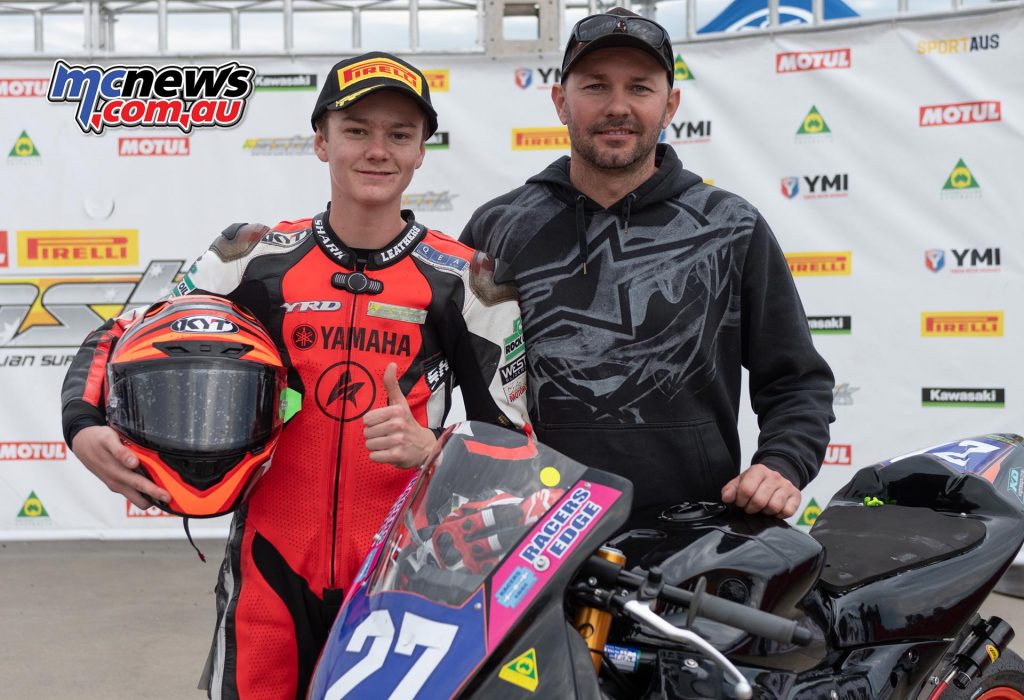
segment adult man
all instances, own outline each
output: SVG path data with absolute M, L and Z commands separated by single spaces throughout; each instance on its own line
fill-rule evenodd
M 440 427 L 449 406 L 454 373 L 462 387 L 468 416 L 510 427 L 525 425 L 525 399 L 507 385 L 522 378 L 501 377 L 502 342 L 520 322 L 514 295 L 494 286 L 469 248 L 416 222 L 411 211 L 400 210 L 401 196 L 425 155 L 425 140 L 437 129 L 437 120 L 423 73 L 406 62 L 385 53 L 369 53 L 337 63 L 327 76 L 312 115 L 316 156 L 330 167 L 331 198 L 327 210 L 310 218 L 279 223 L 275 228 L 237 224 L 227 228 L 186 274 L 176 292 L 220 294 L 249 309 L 267 328 L 289 367 L 289 387 L 304 393 L 303 408 L 284 428 L 272 465 L 234 518 L 217 588 L 218 624 L 205 679 L 212 698 L 301 698 L 342 597 L 383 518 L 410 475 L 394 468 L 420 465 L 435 441 L 435 433 L 422 426 Z M 77 456 L 112 489 L 143 507 L 168 495 L 134 471 L 135 461 L 104 424 L 102 386 L 107 353 L 131 319 L 106 324 L 86 340 L 67 376 L 63 396 L 65 436 Z
M 552 87 L 552 100 L 571 140 L 571 157 L 563 157 L 520 187 L 479 208 L 460 239 L 498 258 L 495 278 L 515 282 L 520 294 L 529 369 L 527 381 L 531 421 L 541 441 L 585 463 L 633 478 L 636 508 L 661 508 L 680 501 L 723 500 L 753 512 L 789 517 L 800 504 L 799 488 L 816 475 L 828 441 L 833 380 L 829 367 L 813 348 L 802 306 L 781 250 L 759 211 L 737 196 L 704 184 L 699 176 L 684 170 L 673 148 L 658 144 L 659 133 L 670 124 L 679 102 L 670 37 L 659 24 L 619 8 L 577 22 L 565 50 L 560 84 Z M 751 400 L 762 430 L 752 466 L 740 475 L 737 421 L 742 366 L 749 368 Z

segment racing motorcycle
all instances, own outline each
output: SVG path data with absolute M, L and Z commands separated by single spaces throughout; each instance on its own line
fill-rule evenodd
M 523 435 L 472 421 L 448 429 L 387 516 L 331 630 L 308 693 L 310 700 L 448 698 L 500 700 L 517 698 L 681 700 L 695 698 L 786 700 L 920 699 L 1024 700 L 1024 662 L 1007 647 L 1014 630 L 999 617 L 981 618 L 976 612 L 1024 542 L 1024 439 L 1014 435 L 986 435 L 922 450 L 861 469 L 819 515 L 808 535 L 773 517 L 755 516 L 715 503 L 684 504 L 642 517 L 630 516 L 632 484 L 626 479 L 582 465 Z

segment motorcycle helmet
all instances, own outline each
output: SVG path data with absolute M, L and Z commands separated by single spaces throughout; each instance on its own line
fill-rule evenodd
M 283 424 L 286 371 L 277 348 L 261 324 L 251 314 L 224 298 L 191 294 L 155 304 L 125 332 L 113 350 L 107 368 L 107 421 L 139 460 L 138 471 L 171 494 L 170 502 L 156 504 L 167 512 L 188 517 L 212 517 L 232 511 L 241 504 L 258 478 L 265 472 Z

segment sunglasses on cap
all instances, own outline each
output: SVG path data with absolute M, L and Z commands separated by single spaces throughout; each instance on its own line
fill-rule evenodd
M 655 21 L 639 16 L 628 16 L 616 14 L 600 14 L 587 17 L 577 22 L 573 29 L 565 51 L 562 70 L 563 80 L 577 59 L 594 49 L 619 45 L 635 47 L 645 51 L 661 63 L 668 73 L 672 83 L 674 61 L 670 37 L 665 29 Z
M 589 42 L 609 34 L 617 33 L 630 35 L 643 40 L 657 50 L 661 50 L 665 44 L 670 43 L 670 39 L 665 29 L 654 21 L 641 17 L 629 17 L 610 15 L 595 15 L 583 19 L 574 26 L 571 39 L 577 42 Z

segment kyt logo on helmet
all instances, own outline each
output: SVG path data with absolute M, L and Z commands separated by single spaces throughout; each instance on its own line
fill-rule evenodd
M 285 418 L 286 371 L 277 349 L 264 328 L 253 316 L 224 298 L 192 294 L 156 304 L 124 334 L 115 347 L 107 368 L 107 421 L 140 462 L 137 470 L 171 494 L 170 502 L 156 504 L 168 512 L 189 517 L 214 517 L 236 509 L 268 466 Z

